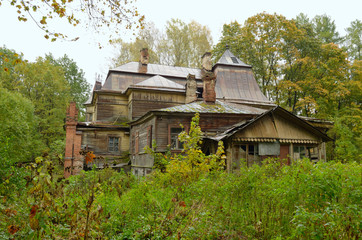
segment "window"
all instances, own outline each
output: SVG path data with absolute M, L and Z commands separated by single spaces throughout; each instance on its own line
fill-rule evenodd
M 183 149 L 183 143 L 179 141 L 178 136 L 183 130 L 182 128 L 170 128 L 170 143 L 171 149 Z
M 131 141 L 131 153 L 134 154 L 135 154 L 135 134 L 132 134 Z
M 231 57 L 232 62 L 237 64 L 238 62 L 237 58 L 235 57 Z
M 197 90 L 197 98 L 202 98 L 203 90 L 203 88 L 202 87 L 198 87 Z
M 293 147 L 294 159 L 301 159 L 305 157 L 306 157 L 306 150 L 305 146 L 295 146 Z
M 148 126 L 147 129 L 147 146 L 152 147 L 152 125 L 150 126 Z
M 118 152 L 119 150 L 119 137 L 109 137 L 108 140 L 108 151 L 111 152 Z
M 139 152 L 139 134 L 140 133 L 136 132 L 135 137 L 135 154 L 138 154 Z

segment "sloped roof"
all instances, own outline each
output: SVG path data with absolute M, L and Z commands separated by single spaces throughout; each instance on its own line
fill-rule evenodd
M 218 61 L 215 65 L 221 64 L 226 65 L 238 66 L 247 67 L 251 67 L 251 66 L 246 64 L 239 59 L 227 48 L 226 50 Z
M 256 102 L 261 104 L 266 103 L 270 104 L 271 103 L 267 97 L 263 94 L 257 82 L 251 69 L 251 66 L 246 64 L 232 54 L 229 49 L 227 49 L 222 56 L 214 66 L 213 68 L 216 73 L 216 81 L 215 90 L 217 98 L 224 98 L 228 100 L 235 100 L 252 102 Z
M 147 71 L 145 74 L 155 75 L 168 76 L 174 77 L 185 78 L 185 80 L 189 73 L 190 74 L 195 75 L 196 80 L 197 79 L 201 79 L 201 69 L 172 66 L 171 66 L 156 64 L 148 64 L 147 67 Z M 122 72 L 135 73 L 139 73 L 139 63 L 137 62 L 130 62 L 113 69 L 110 69 L 110 72 Z
M 298 116 L 295 115 L 286 110 L 279 106 L 277 106 L 267 111 L 252 119 L 248 120 L 241 121 L 241 122 L 234 125 L 222 133 L 212 137 L 207 137 L 210 139 L 218 141 L 229 137 L 233 135 L 237 132 L 246 128 L 252 124 L 263 118 L 265 116 L 271 113 L 275 112 L 284 116 L 291 120 L 295 124 L 297 124 L 301 126 L 311 132 L 320 137 L 324 140 L 327 141 L 331 141 L 332 139 L 330 138 L 324 133 L 320 131 Z
M 222 101 L 216 100 L 217 101 L 213 104 L 207 104 L 203 101 L 192 102 L 192 103 L 177 106 L 166 108 L 161 109 L 156 111 L 164 112 L 179 113 L 218 113 L 239 114 L 254 114 L 258 115 L 268 110 L 249 106 L 242 105 L 238 106 L 234 104 L 232 104 L 232 105 Z
M 157 75 L 150 78 L 136 84 L 133 85 L 136 86 L 149 87 L 156 88 L 154 87 L 160 88 L 164 88 L 181 89 L 185 89 L 185 86 L 182 85 L 158 75 Z

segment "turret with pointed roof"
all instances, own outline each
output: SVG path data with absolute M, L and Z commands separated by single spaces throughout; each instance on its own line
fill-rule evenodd
M 213 67 L 213 70 L 216 76 L 216 87 L 215 85 L 216 97 L 219 99 L 224 99 L 231 102 L 243 103 L 262 105 L 268 105 L 272 104 L 265 95 L 261 91 L 253 74 L 251 66 L 244 63 L 238 58 L 227 48 L 224 53 L 221 57 Z

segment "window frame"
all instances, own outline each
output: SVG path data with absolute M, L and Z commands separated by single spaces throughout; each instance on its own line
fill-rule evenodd
M 168 127 L 168 144 L 170 147 L 172 151 L 182 151 L 183 149 L 183 142 L 182 144 L 178 139 L 178 135 L 183 131 L 188 131 L 188 127 L 184 125 L 183 129 L 180 125 L 181 124 L 169 124 Z M 177 136 L 176 148 L 172 148 L 171 144 L 172 139 L 171 138 L 171 129 L 181 129 L 181 131 Z M 181 143 L 181 148 L 180 148 L 179 144 Z
M 108 152 L 113 153 L 120 153 L 120 148 L 121 138 L 120 136 L 110 135 L 107 138 L 107 148 Z M 117 145 L 115 144 L 114 140 L 117 139 Z M 114 150 L 114 147 L 117 146 L 117 149 L 118 150 Z M 111 139 L 113 139 L 112 142 L 112 146 L 110 146 L 111 142 Z M 112 147 L 112 151 L 111 149 Z

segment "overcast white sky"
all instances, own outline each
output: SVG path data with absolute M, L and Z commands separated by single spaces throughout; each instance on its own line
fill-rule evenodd
M 356 19 L 362 19 L 362 0 L 348 0 L 342 1 L 338 0 L 306 0 L 302 1 L 284 0 L 205 0 L 138 0 L 137 5 L 140 13 L 146 15 L 146 21 L 151 21 L 155 23 L 156 27 L 162 29 L 167 21 L 173 18 L 178 18 L 188 23 L 189 21 L 194 20 L 209 27 L 212 33 L 214 45 L 220 36 L 223 24 L 236 20 L 242 24 L 247 18 L 264 11 L 268 13 L 276 13 L 281 14 L 289 19 L 293 18 L 301 12 L 307 14 L 309 18 L 313 18 L 315 15 L 326 14 L 330 16 L 334 19 L 340 34 L 344 35 L 344 29 L 350 25 L 350 22 Z M 97 44 L 101 36 L 94 36 L 90 30 L 85 30 L 80 27 L 74 28 L 65 25 L 73 35 L 81 36 L 79 40 L 75 42 L 58 41 L 53 43 L 43 38 L 44 33 L 36 27 L 34 23 L 30 21 L 23 23 L 18 22 L 16 13 L 14 8 L 9 8 L 2 0 L 3 4 L 0 8 L 0 45 L 23 53 L 25 58 L 32 62 L 39 56 L 43 56 L 47 53 L 51 53 L 57 58 L 66 54 L 75 61 L 79 67 L 85 71 L 87 80 L 93 85 L 96 73 L 101 74 L 104 78 L 107 73 L 110 64 L 110 60 L 114 55 L 114 49 L 106 45 L 103 49 L 99 49 Z M 130 39 L 129 34 L 124 33 L 123 37 L 126 41 Z M 105 44 L 109 39 L 102 39 Z

